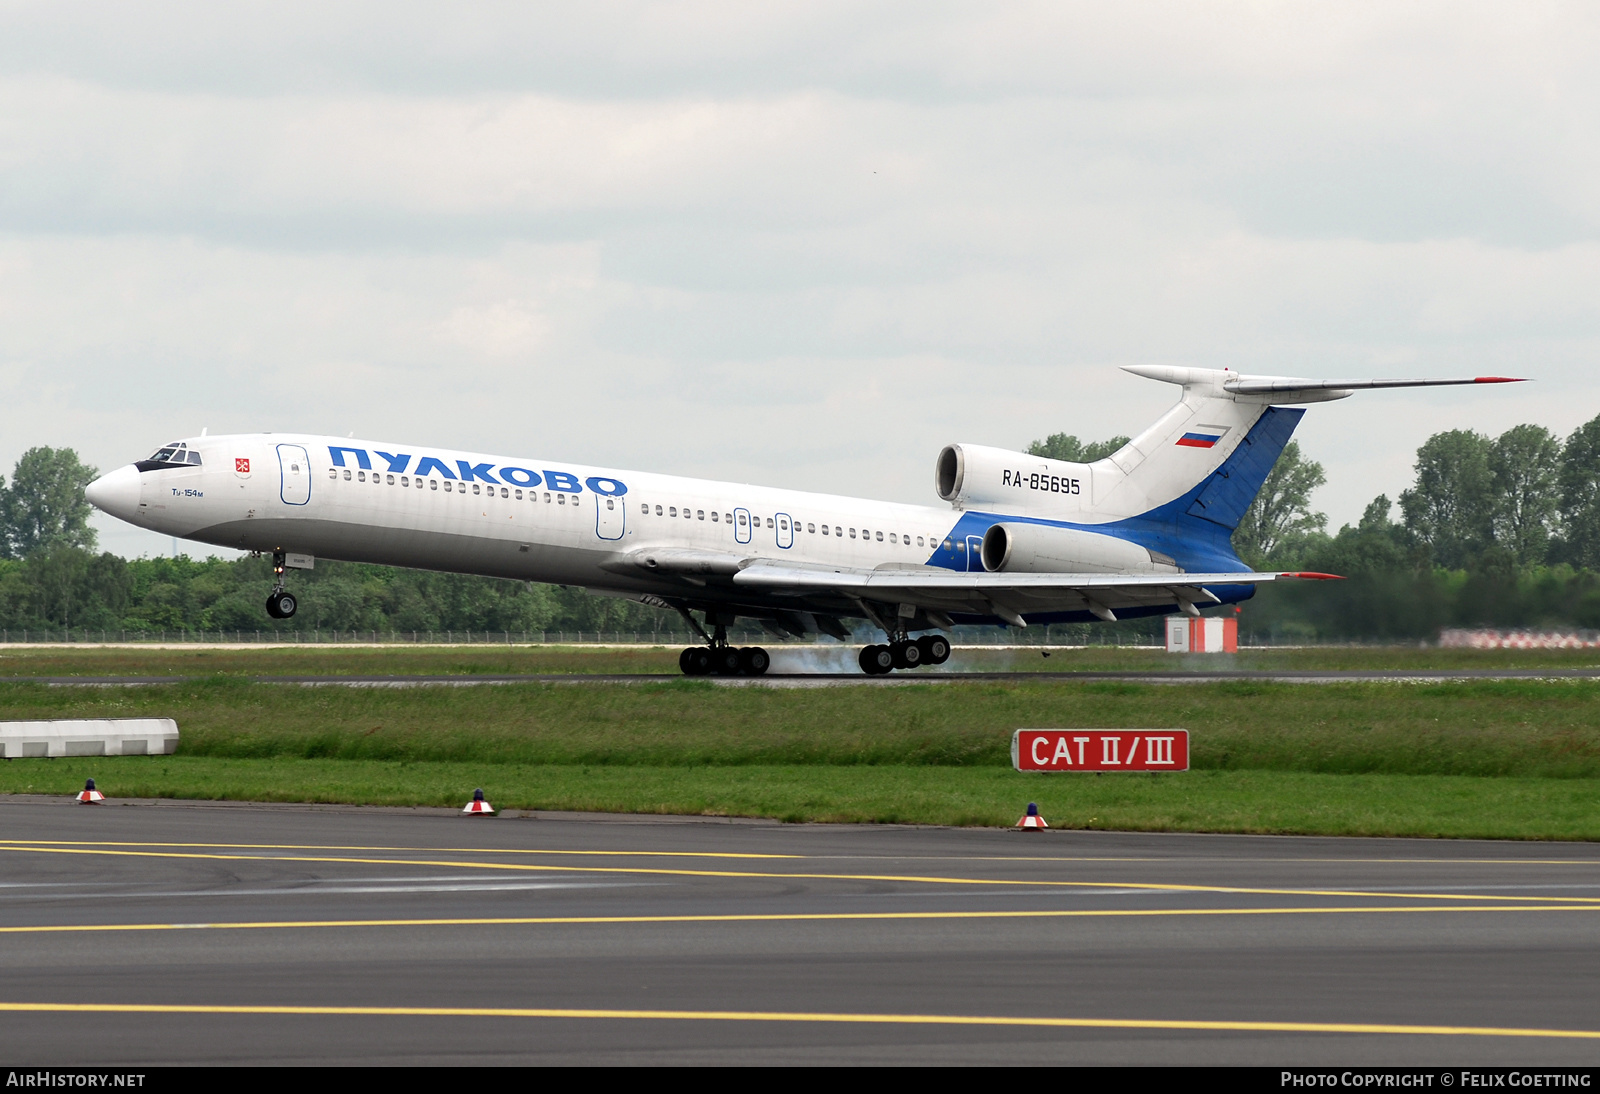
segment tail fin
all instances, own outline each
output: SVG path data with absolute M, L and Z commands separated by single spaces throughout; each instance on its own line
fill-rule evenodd
M 1452 379 L 1374 379 L 1318 380 L 1287 377 L 1244 376 L 1230 370 L 1131 365 L 1126 372 L 1183 386 L 1183 398 L 1164 416 L 1113 456 L 1094 465 L 1094 515 L 1147 546 L 1170 554 L 1186 567 L 1222 569 L 1239 563 L 1229 539 L 1289 441 L 1304 410 L 1280 405 L 1342 400 L 1359 389 L 1519 382 L 1514 378 L 1493 376 Z

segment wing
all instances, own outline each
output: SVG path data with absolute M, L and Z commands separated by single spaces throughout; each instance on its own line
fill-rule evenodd
M 1196 615 L 1200 606 L 1221 602 L 1205 586 L 1259 584 L 1290 578 L 1331 579 L 1337 575 L 1306 573 L 1236 572 L 1230 573 L 1106 574 L 963 572 L 932 567 L 878 570 L 815 568 L 757 560 L 733 575 L 734 585 L 775 595 L 812 596 L 829 593 L 857 602 L 914 606 L 930 613 L 991 615 L 1017 626 L 1026 626 L 1025 614 L 1082 610 L 1113 622 L 1119 609 L 1175 607 Z

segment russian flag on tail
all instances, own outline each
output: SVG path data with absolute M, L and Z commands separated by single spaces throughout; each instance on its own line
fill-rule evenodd
M 1187 432 L 1175 443 L 1179 446 L 1202 448 L 1211 448 L 1220 440 L 1221 434 L 1211 434 L 1196 432 Z

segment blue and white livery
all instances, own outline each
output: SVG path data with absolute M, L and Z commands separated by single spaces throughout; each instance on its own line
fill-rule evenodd
M 1024 625 L 1147 616 L 1245 600 L 1261 582 L 1306 575 L 1249 572 L 1229 540 L 1305 411 L 1294 405 L 1339 399 L 1365 388 L 1508 382 L 1508 378 L 1409 380 L 1310 380 L 1178 367 L 1128 367 L 1127 372 L 1181 386 L 1182 398 L 1161 419 L 1107 459 L 1081 465 L 971 444 L 947 445 L 935 462 L 936 508 L 571 464 L 543 457 L 467 453 L 384 442 L 292 434 L 204 436 L 166 444 L 148 459 L 114 470 L 88 486 L 87 499 L 107 513 L 162 534 L 273 555 L 278 579 L 266 610 L 280 619 L 296 611 L 283 572 L 322 557 L 583 587 L 679 611 L 708 644 L 683 651 L 681 665 L 690 673 L 764 673 L 766 651 L 728 647 L 725 628 L 740 617 L 757 620 L 775 634 L 848 636 L 843 619 L 867 619 L 885 631 L 891 641 L 863 649 L 860 664 L 871 673 L 943 661 L 950 647 L 940 632 L 958 623 Z

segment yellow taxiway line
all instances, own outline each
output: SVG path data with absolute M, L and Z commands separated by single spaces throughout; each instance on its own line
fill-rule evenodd
M 1131 889 L 1158 892 L 1380 899 L 1386 900 L 1495 901 L 1535 906 L 1551 903 L 1600 906 L 1600 897 L 1532 896 L 1367 891 L 1218 886 L 1112 881 L 1076 881 L 910 875 L 718 870 L 657 867 L 566 866 L 478 861 L 299 855 L 264 855 L 105 849 L 101 847 L 0 843 L 0 852 L 227 861 L 272 861 L 474 869 L 573 874 L 672 876 L 764 880 L 816 880 L 994 887 L 1031 887 L 1065 889 Z
M 47 924 L 0 926 L 0 935 L 26 934 L 216 930 L 253 930 L 384 927 L 684 924 L 773 923 L 801 922 L 1042 919 L 1306 915 L 1354 914 L 1592 912 L 1599 910 L 1593 905 L 1484 905 L 1346 906 L 1297 906 L 1250 908 L 961 910 L 885 912 L 705 914 L 610 916 L 460 917 L 329 920 L 225 921 L 88 924 Z
M 0 1002 L 0 1012 L 30 1013 L 237 1015 L 515 1018 L 639 1020 L 1017 1027 L 1076 1029 L 1134 1029 L 1185 1031 L 1353 1034 L 1578 1039 L 1600 1039 L 1600 1030 L 1364 1023 L 1328 1023 L 1320 1022 L 1071 1018 L 1061 1017 L 756 1011 L 701 1011 L 579 1008 L 400 1007 Z

